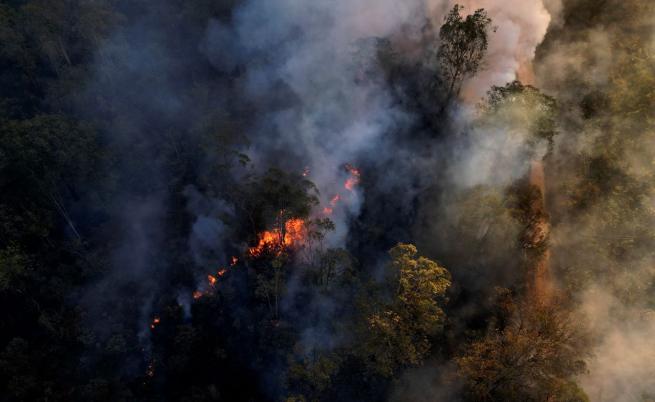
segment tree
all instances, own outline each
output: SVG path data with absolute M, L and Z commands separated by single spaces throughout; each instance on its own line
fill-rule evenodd
M 555 99 L 543 93 L 533 86 L 525 85 L 518 81 L 514 81 L 502 86 L 493 86 L 487 93 L 487 100 L 479 106 L 483 116 L 479 122 L 485 126 L 497 127 L 518 135 L 526 136 L 525 141 L 532 152 L 540 141 L 547 141 L 548 147 L 552 149 L 553 139 L 557 132 L 557 103 Z
M 585 402 L 589 399 L 573 380 L 574 376 L 585 372 L 588 341 L 583 330 L 572 314 L 565 309 L 554 304 L 537 304 L 526 301 L 516 302 L 508 290 L 501 288 L 498 292 L 498 312 L 492 320 L 486 335 L 481 339 L 466 345 L 461 355 L 456 358 L 460 376 L 463 378 L 468 396 L 474 401 L 495 400 L 548 401 Z
M 95 170 L 103 156 L 99 151 L 97 134 L 91 127 L 60 115 L 40 115 L 28 120 L 11 120 L 4 122 L 0 121 L 0 164 L 0 190 L 7 195 L 0 204 L 0 225 L 3 229 L 0 239 L 0 245 L 13 240 L 12 236 L 29 235 L 43 237 L 48 235 L 53 212 L 59 216 L 74 237 L 81 236 L 75 223 L 68 210 L 67 203 L 81 196 L 81 188 L 90 180 L 98 177 Z
M 452 100 L 453 96 L 458 96 L 464 79 L 476 73 L 481 67 L 488 45 L 488 32 L 492 21 L 484 9 L 478 9 L 474 13 L 463 18 L 459 12 L 465 7 L 456 4 L 446 17 L 439 33 L 440 41 L 440 47 L 437 53 L 437 59 L 441 72 L 442 77 L 445 81 L 447 89 L 444 107 Z
M 287 173 L 278 169 L 271 169 L 263 175 L 254 179 L 248 186 L 245 192 L 239 195 L 245 201 L 240 204 L 249 221 L 256 240 L 255 246 L 249 249 L 250 258 L 266 269 L 258 270 L 257 279 L 256 296 L 266 301 L 274 319 L 279 319 L 279 302 L 284 290 L 284 285 L 291 256 L 290 249 L 296 249 L 313 229 L 321 232 L 321 228 L 308 219 L 311 209 L 318 204 L 318 190 L 314 184 L 299 174 Z
M 28 29 L 32 33 L 44 55 L 49 59 L 53 69 L 60 75 L 63 71 L 63 67 L 72 68 L 80 61 L 90 56 L 95 48 L 100 46 L 102 38 L 108 35 L 113 25 L 120 18 L 110 10 L 108 2 L 104 1 L 83 2 L 66 0 L 45 1 L 41 0 L 32 0 L 22 7 Z
M 361 345 L 357 352 L 371 371 L 382 376 L 391 376 L 401 367 L 419 364 L 430 350 L 431 346 L 430 338 L 436 335 L 442 328 L 445 316 L 442 307 L 446 300 L 446 292 L 451 284 L 449 272 L 435 262 L 425 257 L 417 257 L 417 249 L 413 245 L 400 243 L 389 251 L 391 262 L 386 265 L 387 280 L 372 300 L 365 300 L 363 304 L 364 318 L 359 328 Z
M 291 385 L 301 393 L 295 396 L 301 400 L 308 399 L 312 401 L 316 401 L 321 400 L 321 397 L 332 384 L 333 378 L 337 373 L 342 363 L 343 357 L 337 352 L 315 352 L 305 356 L 295 356 L 291 360 L 288 375 L 288 380 Z

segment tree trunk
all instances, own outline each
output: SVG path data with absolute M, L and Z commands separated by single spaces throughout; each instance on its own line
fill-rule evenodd
M 529 262 L 527 283 L 530 295 L 540 304 L 550 304 L 552 300 L 554 292 L 554 283 L 550 266 L 550 251 L 548 247 L 548 237 L 550 229 L 549 220 L 546 210 L 545 197 L 546 192 L 544 164 L 542 159 L 531 161 L 529 176 L 529 182 L 530 186 L 539 190 L 539 196 L 531 201 L 530 210 L 529 224 L 526 230 L 526 242 L 524 243 L 526 248 L 532 249 L 529 253 L 532 258 Z

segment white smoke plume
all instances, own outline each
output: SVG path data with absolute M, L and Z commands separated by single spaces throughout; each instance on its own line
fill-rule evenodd
M 582 18 L 565 21 L 557 20 L 555 29 L 561 29 L 545 44 L 537 65 L 537 85 L 555 96 L 562 106 L 561 133 L 555 147 L 553 171 L 566 173 L 564 178 L 553 173 L 551 184 L 562 198 L 553 197 L 555 208 L 567 201 L 566 190 L 572 186 L 582 187 L 588 179 L 584 174 L 569 173 L 581 159 L 591 160 L 607 155 L 609 138 L 628 136 L 638 146 L 621 148 L 616 166 L 620 180 L 607 174 L 606 182 L 616 181 L 616 190 L 586 205 L 583 216 L 568 216 L 552 228 L 553 257 L 568 279 L 581 283 L 564 283 L 578 293 L 582 287 L 580 312 L 594 337 L 593 357 L 588 363 L 589 372 L 580 378 L 580 383 L 592 401 L 639 401 L 652 399 L 654 392 L 655 324 L 652 305 L 648 300 L 653 276 L 653 260 L 649 244 L 649 236 L 640 231 L 641 226 L 652 227 L 652 162 L 654 149 L 651 140 L 652 128 L 633 115 L 609 106 L 608 98 L 619 98 L 622 105 L 631 96 L 639 98 L 640 87 L 648 87 L 649 81 L 639 76 L 627 78 L 632 68 L 638 72 L 638 62 L 652 66 L 652 59 L 635 59 L 623 45 L 628 42 L 638 46 L 645 31 L 651 35 L 655 26 L 651 16 L 638 10 L 652 3 L 635 1 L 614 5 L 605 5 L 597 10 L 581 9 L 597 16 L 598 21 Z M 640 183 L 644 204 L 629 205 L 622 196 L 621 189 L 627 183 Z M 621 235 L 634 243 L 628 256 L 611 255 L 611 249 Z M 616 208 L 624 214 L 612 225 L 608 225 L 609 216 Z M 630 83 L 628 89 L 622 92 L 617 89 L 617 76 Z M 574 8 L 583 2 L 564 2 L 549 5 Z M 590 108 L 585 103 L 589 98 L 598 102 Z
M 208 28 L 206 52 L 216 67 L 227 70 L 233 67 L 234 60 L 224 60 L 222 51 L 228 43 L 239 50 L 235 53 L 248 63 L 246 78 L 241 84 L 244 90 L 252 99 L 267 103 L 273 92 L 284 90 L 293 94 L 294 101 L 281 107 L 272 107 L 257 118 L 252 147 L 248 151 L 256 164 L 275 164 L 300 171 L 306 167 L 309 171 L 308 178 L 316 183 L 322 194 L 322 204 L 327 205 L 332 197 L 341 193 L 348 211 L 336 208 L 332 217 L 338 224 L 332 241 L 341 242 L 346 234 L 344 230 L 346 216 L 357 213 L 361 194 L 343 194 L 344 165 L 357 159 L 380 151 L 379 143 L 381 135 L 399 124 L 405 124 L 410 117 L 393 107 L 386 88 L 374 80 L 359 79 L 362 72 L 355 56 L 358 39 L 387 36 L 414 19 L 422 7 L 419 1 L 400 2 L 388 0 L 374 2 L 356 1 L 306 1 L 286 0 L 281 2 L 251 1 L 238 10 L 230 27 L 215 20 Z M 265 161 L 271 154 L 286 155 L 285 160 Z
M 252 0 L 239 9 L 229 25 L 215 20 L 209 27 L 204 47 L 209 58 L 216 67 L 228 72 L 238 63 L 247 61 L 247 75 L 242 84 L 244 92 L 258 103 L 275 103 L 273 92 L 286 91 L 292 93 L 295 100 L 255 117 L 257 123 L 252 147 L 249 152 L 255 162 L 272 162 L 296 169 L 309 168 L 309 178 L 319 186 L 324 205 L 336 194 L 343 191 L 343 165 L 359 158 L 375 158 L 393 154 L 393 150 L 384 148 L 383 135 L 398 127 L 406 126 L 413 118 L 393 105 L 387 86 L 374 78 L 363 77 L 362 67 L 354 54 L 359 51 L 357 43 L 361 39 L 390 36 L 409 26 L 421 26 L 426 18 L 431 18 L 435 27 L 441 26 L 444 14 L 457 2 L 444 0 L 380 1 L 306 1 L 288 0 L 273 2 Z M 475 103 L 493 85 L 503 85 L 520 75 L 531 82 L 530 64 L 536 47 L 543 38 L 551 18 L 541 0 L 502 2 L 486 0 L 458 1 L 465 6 L 465 12 L 470 13 L 479 8 L 486 8 L 498 29 L 495 34 L 491 34 L 489 52 L 484 70 L 465 85 L 463 97 Z M 362 193 L 352 198 L 346 211 L 336 209 L 333 218 L 337 223 L 337 232 L 332 240 L 339 242 L 345 238 L 346 218 L 357 214 Z M 483 147 L 473 160 L 487 162 L 490 158 L 507 159 L 505 154 L 496 155 L 497 147 Z M 268 161 L 273 150 L 275 155 L 290 155 L 289 159 Z M 475 169 L 489 168 L 485 162 Z M 364 59 L 375 56 L 363 54 Z
M 587 392 L 592 401 L 605 401 L 626 402 L 639 401 L 646 397 L 655 395 L 655 363 L 655 346 L 655 314 L 652 310 L 626 306 L 609 292 L 595 286 L 585 293 L 581 310 L 590 327 L 601 339 L 595 350 L 595 355 L 589 365 L 590 372 L 581 378 L 581 384 Z
M 492 86 L 501 86 L 518 79 L 524 84 L 535 85 L 533 61 L 537 47 L 541 44 L 553 19 L 561 9 L 553 1 L 533 0 L 506 1 L 484 0 L 451 0 L 447 2 L 431 0 L 428 7 L 432 11 L 435 26 L 439 26 L 445 12 L 455 4 L 464 5 L 464 15 L 481 8 L 485 9 L 492 20 L 494 31 L 489 33 L 489 48 L 481 70 L 464 84 L 461 96 L 464 102 L 458 114 L 458 120 L 465 128 L 476 115 L 475 107 L 481 101 Z M 454 182 L 465 188 L 481 184 L 496 186 L 503 186 L 525 174 L 527 159 L 521 153 L 530 135 L 524 130 L 508 127 L 478 128 L 468 135 L 470 143 L 466 148 L 452 147 L 457 156 L 450 172 Z M 546 151 L 546 144 L 541 144 L 537 153 L 543 155 Z
M 557 12 L 557 8 L 552 6 L 548 9 L 543 0 L 518 0 L 508 1 L 486 0 L 450 0 L 448 5 L 460 4 L 466 7 L 464 11 L 470 13 L 477 9 L 484 8 L 492 19 L 497 31 L 489 36 L 489 46 L 485 69 L 479 73 L 466 84 L 463 89 L 463 97 L 469 101 L 476 102 L 481 98 L 492 85 L 501 85 L 519 78 L 524 84 L 534 84 L 534 75 L 532 71 L 532 64 L 537 46 L 541 43 L 553 18 L 551 12 Z

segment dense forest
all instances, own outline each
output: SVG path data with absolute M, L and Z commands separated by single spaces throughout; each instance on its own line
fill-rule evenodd
M 399 401 L 655 402 L 655 1 L 645 0 L 0 0 L 0 401 Z

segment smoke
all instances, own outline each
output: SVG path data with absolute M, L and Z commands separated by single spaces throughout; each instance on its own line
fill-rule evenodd
M 322 202 L 325 206 L 337 194 L 343 194 L 344 164 L 355 162 L 368 155 L 381 156 L 392 151 L 381 146 L 380 141 L 384 134 L 407 125 L 411 117 L 393 105 L 389 92 L 380 80 L 363 78 L 363 64 L 368 63 L 376 55 L 370 51 L 358 60 L 356 54 L 362 51 L 359 39 L 388 36 L 416 18 L 421 10 L 421 1 L 400 2 L 391 1 L 365 2 L 361 1 L 307 2 L 286 0 L 279 2 L 249 1 L 236 11 L 229 25 L 214 19 L 209 25 L 204 46 L 209 59 L 216 68 L 226 71 L 232 70 L 237 62 L 243 64 L 247 70 L 239 84 L 245 94 L 254 102 L 262 106 L 248 135 L 254 140 L 248 152 L 256 166 L 276 165 L 297 172 L 308 169 L 308 178 L 316 183 L 322 194 Z M 347 234 L 347 218 L 358 214 L 362 194 L 347 194 L 346 211 L 336 208 L 332 217 L 336 222 L 337 231 L 331 237 L 332 244 L 343 244 Z M 225 49 L 236 49 L 226 58 Z
M 309 171 L 308 177 L 320 189 L 322 208 L 338 193 L 343 200 L 330 216 L 337 229 L 327 239 L 329 246 L 344 246 L 353 233 L 353 221 L 370 219 L 387 220 L 381 227 L 411 226 L 411 222 L 402 222 L 404 217 L 415 215 L 419 194 L 442 179 L 453 185 L 455 196 L 482 183 L 499 188 L 524 174 L 527 158 L 522 155 L 528 134 L 501 126 L 476 128 L 466 142 L 454 136 L 426 141 L 430 145 L 421 149 L 401 144 L 400 135 L 410 131 L 417 119 L 413 111 L 398 103 L 397 89 L 389 86 L 377 61 L 376 38 L 396 38 L 423 25 L 428 16 L 437 28 L 454 2 L 394 1 L 306 1 L 286 0 L 275 2 L 251 0 L 237 8 L 229 20 L 214 19 L 209 23 L 201 48 L 213 67 L 224 74 L 240 73 L 234 84 L 255 110 L 246 130 L 251 143 L 246 150 L 256 169 L 276 166 L 295 172 Z M 550 16 L 539 0 L 508 5 L 491 2 L 466 2 L 466 13 L 484 6 L 499 29 L 490 35 L 490 47 L 484 71 L 465 85 L 464 97 L 470 104 L 457 111 L 459 119 L 454 128 L 461 132 L 468 131 L 475 114 L 469 107 L 493 85 L 502 85 L 516 78 L 519 70 L 529 64 L 550 20 Z M 334 333 L 332 320 L 338 320 L 345 299 L 329 300 L 319 295 L 305 301 L 304 316 L 319 317 L 310 323 L 297 318 L 301 333 L 300 348 L 306 353 L 334 348 L 349 340 L 347 335 Z M 509 282 L 510 258 L 498 254 L 507 247 L 493 247 L 502 227 L 508 233 L 519 232 L 506 225 L 508 219 L 505 207 L 494 204 L 491 208 L 501 216 L 487 216 L 474 229 L 477 233 L 486 225 L 478 255 L 489 250 L 489 259 L 506 267 L 500 274 L 490 273 L 483 278 L 498 276 Z M 343 189 L 347 163 L 362 167 L 362 185 L 351 192 Z M 287 298 L 281 303 L 288 315 L 296 311 L 292 300 L 303 283 L 293 275 L 287 283 Z M 355 237 L 373 247 L 369 261 L 375 261 L 386 245 L 358 231 Z M 424 205 L 419 206 L 441 217 L 454 205 Z M 407 232 L 399 229 L 387 235 L 394 242 L 406 240 Z M 443 230 L 438 240 L 445 239 L 453 231 Z M 454 242 L 448 238 L 441 246 L 447 247 Z M 362 219 L 363 207 L 370 215 Z M 398 46 L 402 58 L 406 49 Z M 444 385 L 444 396 L 451 392 Z M 451 222 L 451 217 L 438 223 Z
M 611 291 L 593 286 L 582 295 L 581 316 L 587 321 L 589 328 L 598 336 L 595 356 L 590 362 L 590 372 L 579 379 L 592 401 L 608 401 L 627 402 L 641 400 L 646 397 L 655 395 L 655 385 L 652 380 L 655 375 L 655 367 L 652 363 L 655 356 L 653 341 L 655 334 L 655 311 L 648 309 L 627 306 L 613 295 Z
M 156 11 L 143 12 L 136 6 L 124 9 L 127 13 L 109 37 L 98 39 L 98 48 L 89 72 L 89 79 L 72 99 L 75 109 L 85 119 L 93 123 L 102 135 L 102 141 L 112 158 L 107 161 L 107 181 L 98 184 L 97 191 L 106 207 L 107 215 L 99 217 L 104 223 L 91 238 L 104 259 L 106 273 L 86 290 L 82 303 L 90 327 L 94 329 L 95 342 L 87 352 L 92 360 L 101 356 L 116 339 L 124 341 L 131 356 L 123 365 L 137 376 L 144 358 L 141 349 L 149 350 L 149 325 L 163 298 L 175 296 L 176 289 L 170 289 L 169 276 L 179 273 L 185 253 L 178 252 L 171 232 L 183 232 L 171 211 L 178 211 L 178 197 L 183 199 L 182 190 L 171 191 L 176 185 L 172 178 L 179 174 L 181 156 L 202 142 L 197 133 L 190 130 L 204 113 L 203 104 L 190 96 L 193 86 L 189 65 L 197 59 L 186 53 L 172 51 L 171 34 L 162 18 L 170 17 L 169 5 L 163 5 Z M 217 237 L 222 227 L 207 219 L 198 221 L 184 247 L 190 244 L 190 253 L 199 258 L 202 251 L 201 235 Z M 175 40 L 194 43 L 194 35 L 186 32 Z M 196 49 L 196 43 L 178 49 Z M 201 212 L 210 213 L 207 206 Z
M 190 250 L 196 264 L 210 270 L 219 265 L 227 266 L 228 262 L 224 245 L 230 239 L 231 231 L 225 221 L 234 216 L 235 212 L 233 206 L 226 202 L 221 200 L 208 198 L 202 194 L 193 186 L 188 186 L 183 193 L 187 200 L 187 210 L 194 218 L 189 236 L 189 244 Z
M 615 54 L 610 51 L 611 33 L 599 27 L 584 30 L 581 39 L 553 38 L 542 48 L 535 75 L 531 69 L 535 53 L 549 29 L 561 29 L 567 23 L 561 15 L 566 4 L 555 0 L 461 0 L 467 13 L 485 7 L 497 30 L 490 34 L 489 51 L 482 71 L 464 84 L 463 103 L 454 108 L 454 123 L 443 125 L 444 137 L 402 147 L 390 137 L 404 135 L 416 126 L 417 115 L 399 103 L 397 89 L 388 86 L 369 40 L 417 30 L 428 16 L 437 28 L 455 0 L 387 0 L 281 1 L 249 0 L 236 7 L 229 16 L 218 16 L 202 23 L 193 32 L 170 32 L 175 24 L 157 20 L 164 12 L 134 18 L 106 42 L 99 53 L 93 82 L 89 85 L 82 110 L 85 115 L 99 114 L 110 122 L 101 128 L 124 159 L 117 163 L 120 178 L 114 199 L 118 225 L 126 234 L 114 249 L 111 272 L 103 284 L 105 305 L 117 297 L 116 282 L 125 274 L 144 285 L 135 302 L 147 311 L 137 317 L 147 316 L 156 287 L 147 279 L 168 270 L 162 239 L 172 230 L 184 233 L 184 244 L 196 267 L 224 264 L 234 234 L 226 223 L 235 213 L 236 205 L 208 194 L 207 181 L 228 182 L 223 177 L 195 178 L 222 149 L 182 167 L 178 156 L 199 151 L 195 146 L 204 138 L 196 131 L 204 115 L 250 114 L 239 128 L 250 141 L 250 146 L 241 146 L 258 172 L 274 166 L 300 173 L 306 169 L 320 191 L 322 208 L 338 193 L 344 200 L 331 216 L 337 227 L 328 239 L 329 246 L 344 246 L 373 194 L 365 192 L 368 184 L 387 197 L 375 200 L 382 212 L 378 220 L 399 220 L 406 215 L 417 215 L 414 229 L 421 248 L 440 258 L 467 290 L 474 292 L 491 284 L 511 285 L 519 271 L 515 240 L 522 229 L 504 199 L 506 187 L 526 174 L 530 159 L 547 154 L 544 141 L 530 155 L 525 152 L 529 134 L 521 127 L 532 117 L 523 110 L 507 111 L 509 119 L 478 124 L 474 106 L 492 85 L 502 85 L 517 78 L 528 84 L 535 82 L 568 106 L 578 100 L 580 87 L 605 91 Z M 592 398 L 629 401 L 638 392 L 654 392 L 647 381 L 653 370 L 647 365 L 653 349 L 647 341 L 654 333 L 652 323 L 602 290 L 586 293 L 582 300 L 583 312 L 605 325 L 594 327 L 600 342 L 588 376 L 582 379 Z M 576 105 L 560 121 L 563 131 L 555 143 L 555 172 L 570 167 L 570 154 L 589 150 L 602 132 L 581 126 L 585 111 Z M 599 234 L 591 223 L 603 219 L 596 211 L 608 209 L 602 202 L 598 209 L 590 209 L 590 218 L 554 227 L 555 263 L 568 259 L 607 263 L 605 256 L 587 251 L 572 258 L 584 240 L 579 233 Z M 304 323 L 301 342 L 306 350 L 332 348 L 343 339 L 330 337 L 329 319 L 341 313 L 334 300 L 318 297 L 308 303 L 308 309 L 325 312 L 319 323 Z M 432 390 L 443 400 L 451 400 L 458 387 L 437 382 L 430 372 L 436 364 L 429 364 L 427 370 L 407 373 L 397 395 L 415 395 L 414 401 L 427 400 L 426 390 Z M 361 171 L 363 185 L 352 191 L 343 188 L 348 163 L 378 168 L 376 172 Z M 177 226 L 166 218 L 169 206 L 176 199 L 184 204 L 189 220 Z M 175 183 L 170 197 L 165 184 L 177 169 L 183 170 L 186 183 Z M 217 77 L 215 87 L 198 88 L 193 76 Z M 627 173 L 647 170 L 642 159 L 632 155 Z M 552 180 L 553 193 L 562 193 L 567 182 Z M 296 276 L 287 284 L 291 293 L 302 285 Z M 388 235 L 398 241 L 408 233 L 401 231 Z M 631 370 L 611 366 L 618 360 Z M 288 299 L 284 308 L 296 308 Z M 361 242 L 374 242 L 362 235 Z M 602 395 L 595 393 L 604 384 Z
M 484 8 L 492 19 L 497 32 L 490 35 L 488 54 L 485 61 L 485 69 L 472 78 L 463 88 L 463 98 L 470 102 L 477 102 L 492 85 L 503 85 L 516 79 L 520 80 L 525 84 L 532 84 L 534 80 L 534 75 L 532 71 L 532 64 L 537 46 L 542 42 L 554 14 L 558 12 L 558 8 L 551 5 L 552 1 L 532 0 L 498 1 L 492 0 L 466 0 L 462 1 L 450 1 L 451 5 L 457 3 L 466 6 L 465 11 L 470 13 L 479 8 Z
M 341 190 L 343 164 L 359 160 L 381 160 L 393 158 L 395 144 L 386 140 L 385 135 L 402 130 L 412 124 L 413 116 L 395 104 L 390 90 L 382 80 L 376 78 L 382 71 L 364 71 L 375 56 L 375 51 L 367 50 L 361 39 L 385 38 L 407 30 L 408 26 L 420 27 L 427 15 L 437 27 L 454 2 L 413 0 L 408 2 L 379 1 L 375 2 L 356 1 L 318 2 L 283 1 L 274 3 L 249 1 L 238 9 L 229 24 L 214 19 L 209 25 L 203 48 L 215 67 L 224 71 L 232 71 L 236 65 L 243 64 L 247 70 L 239 86 L 256 103 L 262 105 L 250 134 L 254 141 L 248 152 L 257 165 L 276 163 L 298 171 L 308 166 L 311 180 L 318 185 L 325 203 Z M 509 2 L 465 1 L 466 13 L 485 7 L 498 29 L 490 38 L 490 46 L 485 69 L 466 84 L 463 97 L 475 102 L 493 85 L 502 85 L 515 79 L 521 69 L 528 70 L 536 47 L 544 36 L 551 18 L 542 1 Z M 474 161 L 465 169 L 481 171 L 489 167 L 488 155 L 498 153 L 497 160 L 509 160 L 506 149 L 488 149 L 504 142 L 481 134 L 479 148 L 474 153 Z M 347 227 L 347 217 L 357 215 L 361 200 L 353 200 L 347 214 L 334 216 L 339 228 Z M 335 234 L 336 244 L 345 240 L 346 232 Z M 509 146 L 515 139 L 503 138 Z M 384 182 L 398 182 L 392 178 Z
M 652 4 L 642 2 L 608 3 L 599 8 L 594 2 L 564 1 L 561 6 L 563 16 L 553 28 L 538 54 L 536 81 L 540 87 L 557 98 L 561 106 L 561 134 L 557 140 L 547 179 L 552 190 L 549 207 L 554 223 L 551 238 L 555 268 L 559 275 L 560 286 L 579 297 L 580 314 L 586 321 L 596 341 L 592 346 L 594 356 L 588 363 L 589 372 L 580 378 L 580 382 L 592 401 L 638 401 L 653 397 L 653 357 L 655 353 L 652 299 L 653 264 L 651 227 L 655 221 L 653 214 L 652 164 L 644 162 L 652 159 L 655 149 L 650 138 L 653 129 L 639 117 L 645 98 L 639 88 L 652 88 L 652 79 L 643 72 L 653 67 L 652 56 L 637 57 L 651 39 L 655 26 L 651 18 Z M 587 200 L 579 204 L 583 193 Z M 629 135 L 630 141 L 619 140 Z
M 492 20 L 495 30 L 489 34 L 489 48 L 481 71 L 465 83 L 462 95 L 464 101 L 455 117 L 455 131 L 463 134 L 450 140 L 444 151 L 451 154 L 447 176 L 448 181 L 457 191 L 466 191 L 480 185 L 501 189 L 525 175 L 530 158 L 546 155 L 548 145 L 542 141 L 532 155 L 526 155 L 525 149 L 531 135 L 526 128 L 536 116 L 534 111 L 512 106 L 503 111 L 505 118 L 473 124 L 479 117 L 475 106 L 492 86 L 502 86 L 517 79 L 526 84 L 533 84 L 532 64 L 536 49 L 544 38 L 552 18 L 551 13 L 560 11 L 549 2 L 545 3 L 541 0 L 499 2 L 480 0 L 472 0 L 445 3 L 432 1 L 429 7 L 435 15 L 435 23 L 442 17 L 438 16 L 457 2 L 465 6 L 464 12 L 470 13 L 479 8 L 484 8 Z
M 407 370 L 400 379 L 388 399 L 389 402 L 456 402 L 462 400 L 460 393 L 462 388 L 456 373 L 456 368 L 451 364 L 439 364 L 435 362 L 429 362 L 423 367 Z
M 103 128 L 119 152 L 129 156 L 130 162 L 122 169 L 126 182 L 119 184 L 119 198 L 134 199 L 132 195 L 151 191 L 140 186 L 140 182 L 164 183 L 174 168 L 167 156 L 170 148 L 178 154 L 200 139 L 188 127 L 197 127 L 201 116 L 211 110 L 228 110 L 249 105 L 255 114 L 245 127 L 251 146 L 244 150 L 259 170 L 273 165 L 299 172 L 307 168 L 321 192 L 322 203 L 326 206 L 335 194 L 342 194 L 345 163 L 394 159 L 396 150 L 387 135 L 410 127 L 414 120 L 412 113 L 397 105 L 379 70 L 368 68 L 376 54 L 362 43 L 361 39 L 389 37 L 411 26 L 419 26 L 428 14 L 438 26 L 451 3 L 417 0 L 402 2 L 388 0 L 372 2 L 362 1 L 311 2 L 288 0 L 275 3 L 253 0 L 238 5 L 229 18 L 212 18 L 200 34 L 187 28 L 186 36 L 171 32 L 162 18 L 171 18 L 169 6 L 140 16 L 128 15 L 130 22 L 117 30 L 103 45 L 98 53 L 94 80 L 88 86 L 79 109 L 90 118 L 109 117 Z M 486 71 L 468 84 L 466 91 L 480 95 L 493 84 L 502 84 L 514 78 L 521 64 L 530 60 L 549 20 L 541 2 L 531 1 L 513 5 L 484 2 L 465 2 L 468 12 L 480 7 L 486 7 L 500 30 L 492 36 Z M 223 233 L 224 225 L 187 193 L 188 209 L 194 217 L 188 241 L 191 253 L 197 264 Z M 207 89 L 212 94 L 204 104 L 197 105 L 197 94 L 190 91 L 194 84 L 186 75 L 203 62 L 210 64 L 219 74 L 228 75 L 241 70 L 231 89 L 219 86 Z M 343 196 L 349 199 L 333 215 L 337 229 L 329 239 L 332 245 L 343 245 L 349 235 L 349 220 L 358 215 L 366 196 L 360 188 Z M 486 156 L 501 150 L 488 148 L 499 142 L 481 135 L 481 145 L 463 170 L 472 171 L 491 167 Z M 407 189 L 403 175 L 390 176 L 384 184 Z M 154 232 L 167 230 L 163 217 L 159 222 L 145 222 Z M 160 205 L 168 205 L 165 192 L 158 190 L 150 192 Z M 230 93 L 239 93 L 238 106 L 229 106 Z M 139 205 L 123 204 L 120 210 L 135 211 Z M 155 255 L 159 246 L 153 242 L 146 254 Z M 130 219 L 132 225 L 140 225 L 141 217 Z M 142 172 L 137 181 L 131 176 L 133 172 Z M 501 153 L 497 160 L 511 160 Z M 475 180 L 465 179 L 466 185 L 473 185 Z M 222 202 L 206 200 L 215 207 Z M 206 60 L 198 60 L 197 49 Z

